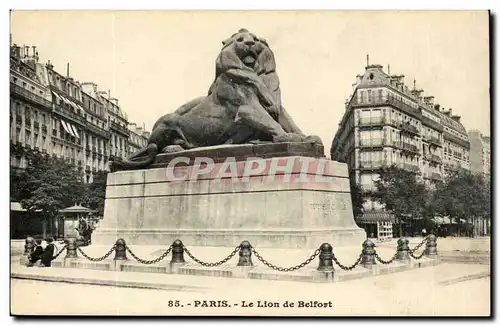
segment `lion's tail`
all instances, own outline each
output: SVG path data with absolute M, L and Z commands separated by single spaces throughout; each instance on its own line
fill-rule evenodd
M 111 169 L 114 170 L 122 169 L 139 168 L 146 167 L 153 163 L 156 155 L 158 154 L 158 148 L 156 144 L 150 143 L 148 146 L 131 155 L 130 157 L 119 161 L 113 161 Z

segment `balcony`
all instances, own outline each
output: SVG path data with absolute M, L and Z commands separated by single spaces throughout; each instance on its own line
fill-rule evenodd
M 34 93 L 15 84 L 11 82 L 10 84 L 11 88 L 11 94 L 13 94 L 16 96 L 21 97 L 26 100 L 34 104 L 36 104 L 40 105 L 45 108 L 50 109 L 51 107 L 51 102 L 44 98 Z
M 419 173 L 420 171 L 420 170 L 419 166 L 407 163 L 400 163 L 396 166 L 398 166 L 398 168 L 402 169 L 415 173 Z
M 97 126 L 91 123 L 89 123 L 88 121 L 86 125 L 88 130 L 93 133 L 106 139 L 109 139 L 109 135 L 108 131 Z
M 453 171 L 457 171 L 459 168 L 460 167 L 456 164 L 445 163 L 444 165 L 444 169 L 446 170 Z
M 42 133 L 46 134 L 47 132 L 47 125 L 43 124 L 42 125 Z
M 445 131 L 444 133 L 443 131 L 443 138 L 449 141 L 457 144 L 468 149 L 470 149 L 470 145 L 469 141 L 467 141 L 456 136 L 452 134 Z
M 442 163 L 442 160 L 440 156 L 433 154 L 431 156 L 430 154 L 429 160 L 436 163 Z
M 437 147 L 442 147 L 442 144 L 440 139 L 435 137 L 431 137 L 433 136 L 429 137 L 428 138 L 428 142 L 433 145 Z
M 402 150 L 412 154 L 420 154 L 419 148 L 416 145 L 410 144 L 406 142 L 401 141 L 397 142 L 397 141 L 393 143 L 396 147 Z
M 369 118 L 360 118 L 359 121 L 359 125 L 362 126 L 380 126 L 385 124 L 385 119 L 382 117 L 371 117 Z
M 385 99 L 378 96 L 374 96 L 373 101 L 368 102 L 362 101 L 364 102 L 358 101 L 358 98 L 353 98 L 351 102 L 350 101 L 350 106 L 355 108 L 358 107 L 371 107 L 389 105 L 406 113 L 416 118 L 421 119 L 422 115 L 419 109 L 416 109 L 409 105 L 393 97 L 388 97 Z
M 363 148 L 384 147 L 384 139 L 382 138 L 375 138 L 373 139 L 360 139 L 360 147 Z
M 378 161 L 361 161 L 359 162 L 360 168 L 360 170 L 375 170 L 383 168 L 385 166 L 386 166 L 385 162 L 381 160 L 376 160 Z
M 441 124 L 425 116 L 422 116 L 422 124 L 432 128 L 439 131 L 443 131 L 444 128 L 443 127 Z
M 115 122 L 111 121 L 110 124 L 110 128 L 123 135 L 127 137 L 128 139 L 130 132 L 127 128 L 122 126 Z
M 430 179 L 438 181 L 442 180 L 442 177 L 440 173 L 436 173 L 434 172 L 430 174 Z
M 79 123 L 81 126 L 86 127 L 86 121 L 84 117 L 71 111 L 68 109 L 62 108 L 62 107 L 58 105 L 54 105 L 54 112 L 55 112 L 64 117 L 72 121 Z
M 414 135 L 419 135 L 420 133 L 417 127 L 414 126 L 408 123 L 402 123 L 400 129 L 401 127 L 401 131 Z
M 35 129 L 39 129 L 40 127 L 40 125 L 38 121 L 34 121 L 34 127 Z

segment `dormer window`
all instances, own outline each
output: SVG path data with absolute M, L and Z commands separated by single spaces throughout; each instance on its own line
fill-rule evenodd
M 375 79 L 374 78 L 374 74 L 372 73 L 370 73 L 369 78 L 371 80 Z

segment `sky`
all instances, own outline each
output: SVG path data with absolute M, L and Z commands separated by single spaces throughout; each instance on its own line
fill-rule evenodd
M 327 154 L 345 108 L 344 103 L 351 93 L 357 74 L 363 73 L 368 53 L 370 64 L 382 64 L 385 72 L 389 63 L 392 74 L 405 74 L 405 84 L 412 86 L 415 78 L 417 87 L 424 89 L 424 96 L 435 95 L 435 101 L 445 108 L 453 108 L 453 114 L 460 115 L 466 129 L 477 129 L 490 136 L 489 65 L 489 24 L 487 11 L 417 11 L 413 12 L 391 11 L 231 11 L 23 11 L 13 11 L 11 15 L 12 42 L 21 45 L 36 45 L 41 62 L 51 61 L 57 71 L 66 75 L 66 65 L 70 62 L 70 76 L 81 82 L 96 82 L 103 91 L 110 90 L 113 97 L 117 97 L 122 108 L 128 115 L 129 120 L 150 129 L 158 118 L 196 97 L 205 95 L 214 78 L 215 60 L 221 48 L 221 42 L 242 27 L 267 40 L 276 57 L 278 75 L 280 79 L 283 105 L 304 133 L 322 137 Z

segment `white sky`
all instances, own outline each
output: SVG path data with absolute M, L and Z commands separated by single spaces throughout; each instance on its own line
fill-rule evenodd
M 344 111 L 344 101 L 351 93 L 356 74 L 363 72 L 366 64 L 366 54 L 370 54 L 370 62 L 391 66 L 391 73 L 404 74 L 406 84 L 412 87 L 414 77 L 418 87 L 425 90 L 424 95 L 434 95 L 437 102 L 461 116 L 465 129 L 478 129 L 485 135 L 490 135 L 488 12 L 336 12 L 332 11 L 286 12 L 240 12 L 92 11 L 14 11 L 11 16 L 11 30 L 13 42 L 19 45 L 37 45 L 41 62 L 51 61 L 59 73 L 66 74 L 66 63 L 70 61 L 70 75 L 81 82 L 92 81 L 119 99 L 121 107 L 128 115 L 130 121 L 145 125 L 149 131 L 158 117 L 175 109 L 192 98 L 206 94 L 214 76 L 214 64 L 223 40 L 242 27 L 266 39 L 275 53 L 281 85 L 283 103 L 301 129 L 307 134 L 316 134 L 322 138 L 327 153 Z

